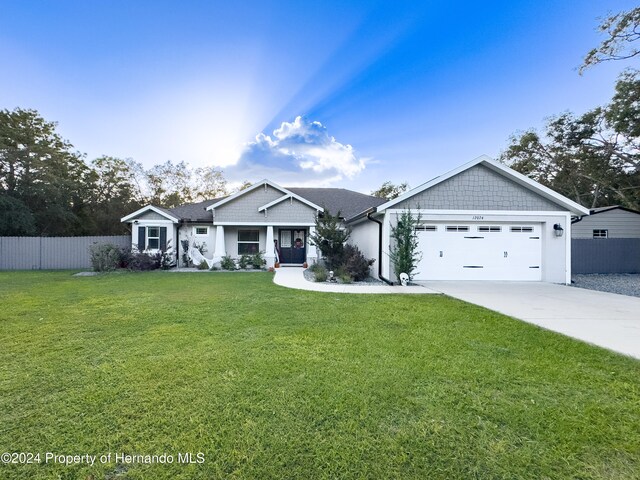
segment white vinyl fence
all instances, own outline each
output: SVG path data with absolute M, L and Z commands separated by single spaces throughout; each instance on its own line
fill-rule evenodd
M 131 248 L 131 235 L 122 236 L 95 236 L 73 237 L 0 237 L 0 270 L 32 270 L 55 269 L 85 269 L 91 267 L 90 260 L 89 247 L 94 244 L 113 244 L 119 247 Z

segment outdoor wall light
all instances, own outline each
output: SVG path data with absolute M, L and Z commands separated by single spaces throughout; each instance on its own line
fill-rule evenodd
M 139 222 L 140 221 L 136 220 L 132 223 L 137 224 L 139 224 Z
M 562 237 L 564 230 L 560 224 L 558 223 L 556 224 L 554 224 L 553 229 L 554 227 L 555 236 L 558 237 Z

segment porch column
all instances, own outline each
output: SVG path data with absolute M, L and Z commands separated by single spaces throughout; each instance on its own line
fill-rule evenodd
M 309 229 L 309 233 L 307 237 L 307 261 L 309 265 L 317 263 L 318 258 L 317 247 L 310 244 L 310 236 L 315 234 L 315 226 L 311 226 Z
M 267 269 L 268 268 L 274 267 L 275 263 L 274 238 L 273 226 L 267 226 L 266 234 L 265 251 L 265 257 Z
M 213 257 L 213 262 L 216 263 L 221 261 L 222 257 L 226 256 L 225 240 L 224 231 L 224 227 L 220 225 L 216 226 L 216 230 L 215 249 Z

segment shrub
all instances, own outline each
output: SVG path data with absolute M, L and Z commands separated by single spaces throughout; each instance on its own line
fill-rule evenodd
M 238 266 L 242 269 L 244 269 L 248 267 L 251 263 L 251 255 L 245 254 L 243 254 L 240 258 L 238 262 Z
M 208 270 L 209 268 L 208 264 L 205 260 L 201 261 L 199 265 L 197 266 L 198 270 Z
M 94 244 L 90 246 L 90 260 L 94 271 L 98 272 L 113 271 L 120 266 L 122 255 L 121 250 L 116 246 L 112 244 Z
M 235 270 L 236 266 L 235 262 L 229 255 L 222 257 L 221 262 L 221 268 L 225 270 Z
M 319 267 L 314 270 L 314 275 L 316 283 L 317 282 L 324 282 L 328 279 L 328 274 L 327 269 L 321 266 L 317 266 Z
M 349 284 L 352 283 L 353 279 L 352 278 L 349 274 L 345 273 L 343 273 L 337 276 L 341 283 Z
M 407 209 L 399 215 L 398 220 L 396 225 L 391 227 L 391 237 L 394 242 L 394 244 L 390 251 L 389 255 L 399 282 L 401 273 L 406 273 L 412 281 L 418 263 L 421 258 L 421 254 L 418 250 L 418 239 L 414 229 L 420 222 L 420 215 L 414 216 L 411 210 Z
M 347 244 L 344 248 L 344 262 L 342 266 L 347 274 L 355 281 L 361 281 L 369 276 L 369 268 L 375 261 L 375 259 L 367 259 L 359 249 L 355 246 Z
M 263 252 L 257 252 L 257 253 L 251 256 L 250 262 L 254 269 L 262 269 L 263 267 L 266 263 L 266 261 L 263 256 Z
M 340 212 L 335 215 L 331 215 L 329 211 L 325 210 L 323 214 L 315 217 L 315 232 L 309 236 L 311 243 L 317 246 L 326 261 L 328 267 L 334 269 L 341 265 L 343 260 L 344 245 L 350 236 L 350 229 L 341 227 Z
M 141 271 L 145 271 L 158 269 L 161 267 L 162 257 L 162 253 L 159 252 L 155 254 L 146 254 L 148 253 L 134 251 L 132 252 L 127 266 L 130 270 Z

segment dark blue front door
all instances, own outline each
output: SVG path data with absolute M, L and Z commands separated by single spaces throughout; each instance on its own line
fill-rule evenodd
M 306 237 L 305 239 L 306 232 L 305 230 L 297 229 L 291 230 L 287 229 L 285 230 L 281 229 L 279 232 L 279 243 L 281 259 L 280 260 L 281 263 L 301 264 L 305 262 L 306 258 Z

